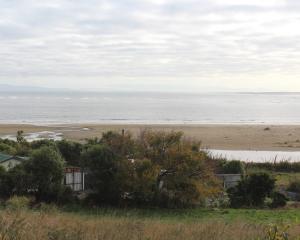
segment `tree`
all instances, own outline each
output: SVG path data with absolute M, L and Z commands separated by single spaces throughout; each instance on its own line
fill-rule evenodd
M 24 143 L 26 141 L 23 134 L 24 134 L 24 131 L 22 130 L 18 130 L 20 131 L 17 131 L 16 139 L 19 144 Z
M 168 133 L 162 132 L 149 132 L 144 132 L 140 140 L 140 147 L 144 157 L 150 159 L 152 163 L 159 168 L 159 173 L 157 177 L 157 187 L 156 200 L 159 205 L 166 207 L 183 207 L 201 204 L 207 197 L 211 197 L 219 191 L 219 185 L 214 177 L 207 153 L 199 151 L 200 143 L 184 139 L 181 132 L 172 132 Z
M 40 148 L 44 146 L 55 148 L 56 148 L 56 144 L 54 140 L 44 139 L 40 139 L 42 140 L 36 140 L 31 142 L 30 144 L 31 150 L 39 149 Z
M 275 179 L 270 176 L 269 174 L 265 173 L 254 173 L 244 178 L 239 182 L 237 186 L 228 190 L 228 193 L 232 207 L 239 207 L 243 206 L 252 207 L 258 207 L 263 205 L 266 197 L 270 196 L 273 191 L 275 187 Z
M 1 143 L 0 141 L 0 152 L 2 152 L 8 154 L 15 155 L 16 153 L 16 149 L 12 146 L 9 145 L 5 143 Z
M 0 168 L 0 196 L 3 198 L 8 198 L 14 195 L 24 195 L 28 194 L 28 190 L 30 185 L 30 180 L 29 176 L 25 170 L 23 163 L 12 168 L 8 171 L 3 170 L 5 169 Z
M 211 197 L 220 191 L 220 185 L 215 178 L 212 170 L 212 165 L 208 156 L 205 152 L 199 151 L 199 143 L 182 138 L 182 133 L 172 132 L 171 133 L 146 131 L 142 133 L 141 137 L 137 139 L 133 139 L 130 134 L 125 133 L 121 134 L 112 132 L 104 133 L 102 138 L 95 141 L 90 141 L 84 147 L 85 151 L 83 155 L 84 165 L 88 172 L 86 179 L 91 188 L 95 192 L 94 199 L 99 204 L 120 204 L 153 205 L 167 207 L 184 207 L 197 205 L 202 203 L 207 197 Z
M 30 151 L 30 145 L 26 140 L 24 137 L 24 132 L 21 130 L 20 130 L 18 131 L 17 132 L 16 138 L 17 142 L 16 151 L 16 155 L 23 156 L 28 156 L 28 155 Z
M 109 131 L 105 133 L 104 132 L 100 142 L 100 143 L 109 146 L 110 148 L 114 153 L 114 154 L 120 158 L 133 158 L 135 153 L 136 153 L 136 147 L 135 142 L 132 138 L 131 134 L 122 130 L 122 134 L 115 132 Z
M 129 177 L 129 182 L 127 185 L 128 187 L 127 192 L 130 193 L 130 200 L 136 205 L 142 206 L 149 205 L 155 205 L 155 199 L 158 188 L 157 180 L 160 173 L 160 167 L 152 163 L 150 159 L 144 159 L 140 160 L 138 159 L 133 162 L 129 162 L 130 165 L 129 170 L 131 170 L 131 173 Z
M 7 173 L 4 167 L 0 166 L 0 198 L 4 198 L 7 197 L 8 193 L 7 188 Z
M 68 165 L 75 166 L 80 166 L 81 164 L 81 158 L 82 144 L 65 140 L 63 140 L 57 142 L 57 146 L 60 152 L 67 163 Z
M 95 191 L 95 199 L 98 204 L 117 204 L 120 200 L 122 194 L 121 189 L 120 182 L 118 176 L 121 172 L 118 172 L 120 165 L 119 161 L 109 147 L 102 145 L 98 144 L 90 147 L 83 155 L 85 165 L 88 169 L 89 173 L 87 176 L 87 183 L 91 189 Z
M 24 163 L 24 167 L 25 171 L 29 174 L 30 178 L 30 183 L 29 190 L 34 192 L 35 196 L 38 201 L 45 201 L 47 202 L 56 200 L 63 187 L 62 183 L 63 177 L 64 163 L 63 159 L 59 153 L 54 149 L 50 147 L 44 146 L 39 149 L 33 151 L 29 160 Z

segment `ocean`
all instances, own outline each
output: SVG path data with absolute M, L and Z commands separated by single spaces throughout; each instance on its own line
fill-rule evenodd
M 155 124 L 200 124 L 204 123 L 215 124 L 300 124 L 300 93 L 182 93 L 172 93 L 126 92 L 119 93 L 73 92 L 50 92 L 42 93 L 0 92 L 0 123 L 56 124 L 71 123 L 120 123 Z

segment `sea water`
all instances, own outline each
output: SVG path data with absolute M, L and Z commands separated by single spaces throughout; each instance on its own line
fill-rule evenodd
M 300 124 L 300 93 L 164 93 L 134 92 L 111 93 L 87 92 L 60 92 L 38 93 L 2 92 L 0 88 L 0 123 L 21 123 L 44 124 L 77 123 L 129 123 L 154 124 L 158 123 L 179 124 L 219 123 L 228 124 Z

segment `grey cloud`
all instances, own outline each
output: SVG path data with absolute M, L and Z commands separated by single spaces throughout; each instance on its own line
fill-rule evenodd
M 64 77 L 71 79 L 76 76 L 81 78 L 110 79 L 114 84 L 128 78 L 146 82 L 150 79 L 171 79 L 175 82 L 209 78 L 217 75 L 222 79 L 235 78 L 245 73 L 250 79 L 260 73 L 270 73 L 284 67 L 284 73 L 295 73 L 295 69 L 300 63 L 299 29 L 295 27 L 300 21 L 297 10 L 299 4 L 294 0 L 288 0 L 284 6 L 272 6 L 228 4 L 224 5 L 208 0 L 168 0 L 160 2 L 144 0 L 112 0 L 108 1 L 84 0 L 73 1 L 67 0 L 39 1 L 35 0 L 21 1 L 0 1 L 0 79 L 14 79 L 26 76 L 27 79 L 42 78 L 46 79 Z M 76 79 L 73 85 L 82 86 L 86 81 Z M 293 7 L 297 8 L 290 13 L 287 11 Z

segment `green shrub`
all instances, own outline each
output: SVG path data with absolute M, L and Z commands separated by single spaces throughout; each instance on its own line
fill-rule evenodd
M 272 193 L 271 197 L 272 199 L 272 203 L 271 201 L 270 207 L 273 208 L 284 207 L 287 203 L 288 200 L 286 196 L 278 192 L 273 192 L 275 193 Z
M 236 160 L 232 160 L 234 161 L 227 161 L 222 164 L 221 169 L 221 173 L 226 174 L 244 174 L 244 163 L 240 161 Z
M 236 187 L 228 189 L 228 195 L 230 199 L 230 203 L 232 207 L 241 207 L 245 206 L 250 207 L 257 207 L 263 205 L 266 198 L 273 192 L 275 185 L 275 180 L 269 175 L 265 173 L 254 173 L 244 178 L 240 181 Z
M 32 201 L 32 199 L 24 196 L 13 196 L 7 200 L 5 204 L 8 209 L 15 210 L 25 209 L 29 208 L 30 205 Z

